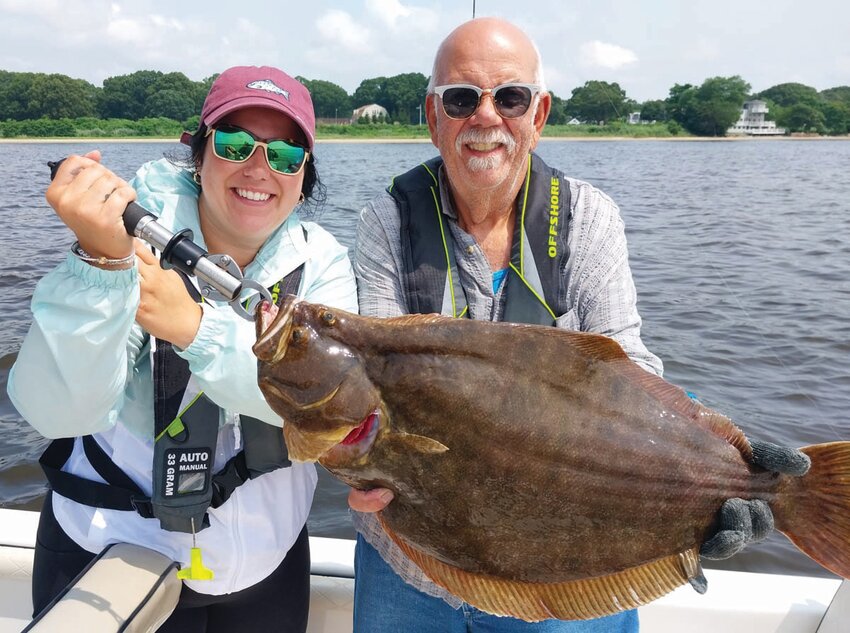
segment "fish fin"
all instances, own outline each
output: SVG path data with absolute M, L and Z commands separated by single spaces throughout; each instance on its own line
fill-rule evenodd
M 554 336 L 570 340 L 570 344 L 588 357 L 609 362 L 618 360 L 628 362 L 630 359 L 617 341 L 611 338 L 598 333 L 574 331 L 555 328 L 541 328 L 537 326 L 533 326 L 518 324 L 506 324 L 512 327 L 532 327 L 538 330 L 539 334 L 545 336 Z
M 416 452 L 426 454 L 437 454 L 446 452 L 450 449 L 440 442 L 431 438 L 425 436 L 403 432 L 397 432 L 393 431 L 384 437 L 384 441 L 399 442 Z
M 411 314 L 394 317 L 381 318 L 381 322 L 386 325 L 403 327 L 407 327 L 417 325 L 429 325 L 442 322 L 458 322 L 454 318 L 435 313 L 427 314 Z
M 569 332 L 573 339 L 573 343 L 591 357 L 615 363 L 616 369 L 630 380 L 639 384 L 648 392 L 652 394 L 672 410 L 677 411 L 738 449 L 746 462 L 753 462 L 753 451 L 743 431 L 731 420 L 724 415 L 712 410 L 689 396 L 685 390 L 644 369 L 636 363 L 632 362 L 616 341 L 600 334 L 589 334 L 582 332 Z
M 811 467 L 805 476 L 799 477 L 788 477 L 778 499 L 770 504 L 773 512 L 777 529 L 782 532 L 803 552 L 824 567 L 843 578 L 850 579 L 850 475 L 850 442 L 844 441 L 807 446 L 801 449 L 811 460 Z
M 752 449 L 744 433 L 727 417 L 703 405 L 692 398 L 681 388 L 648 371 L 631 361 L 615 340 L 599 334 L 560 331 L 556 330 L 557 334 L 570 338 L 572 344 L 590 357 L 608 362 L 629 380 L 637 383 L 672 410 L 678 412 L 738 449 L 747 462 L 752 462 Z
M 609 575 L 554 583 L 533 583 L 513 581 L 484 574 L 467 572 L 447 564 L 412 547 L 387 529 L 389 534 L 407 556 L 416 563 L 431 580 L 468 603 L 491 614 L 513 617 L 532 622 L 547 619 L 581 620 L 602 617 L 639 607 L 659 598 L 698 575 L 700 570 L 698 552 L 695 548 L 642 565 Z
M 670 410 L 677 411 L 693 422 L 735 447 L 741 454 L 745 461 L 752 464 L 753 460 L 752 449 L 748 440 L 742 430 L 729 418 L 692 399 L 683 389 L 666 381 L 659 377 L 643 370 L 638 365 L 633 365 L 631 370 L 635 375 L 635 380 L 641 381 L 646 389 L 661 401 L 667 405 Z

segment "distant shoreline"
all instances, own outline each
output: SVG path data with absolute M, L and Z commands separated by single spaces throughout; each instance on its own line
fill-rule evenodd
M 798 141 L 850 141 L 850 135 L 840 136 L 773 136 L 765 137 L 743 136 L 717 137 L 682 136 L 657 137 L 615 136 L 541 136 L 541 142 L 556 141 L 598 142 L 603 141 L 651 141 L 696 142 L 732 142 L 789 140 Z M 136 137 L 119 138 L 105 137 L 60 137 L 46 138 L 0 138 L 0 143 L 12 144 L 59 143 L 63 144 L 84 143 L 99 144 L 122 143 L 179 143 L 178 139 L 152 137 L 148 138 Z M 348 138 L 333 137 L 329 138 L 316 137 L 317 143 L 431 143 L 430 138 L 380 138 L 376 137 Z

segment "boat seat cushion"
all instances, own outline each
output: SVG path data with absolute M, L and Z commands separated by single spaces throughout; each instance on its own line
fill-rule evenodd
M 76 629 L 90 633 L 113 633 L 117 632 L 138 633 L 154 631 L 165 621 L 177 605 L 183 583 L 176 576 L 177 564 L 160 553 L 135 545 L 120 543 L 108 547 L 46 608 L 25 628 L 25 632 L 41 633 L 65 630 L 68 623 L 73 622 Z

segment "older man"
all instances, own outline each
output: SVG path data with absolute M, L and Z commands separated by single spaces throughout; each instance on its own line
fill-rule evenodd
M 387 191 L 367 204 L 361 215 L 354 254 L 361 314 L 383 317 L 434 312 L 482 320 L 535 323 L 604 334 L 617 340 L 630 357 L 648 371 L 661 375 L 662 362 L 647 350 L 640 339 L 640 325 L 622 221 L 613 200 L 589 184 L 568 178 L 533 154 L 550 110 L 551 98 L 545 89 L 540 57 L 532 41 L 517 27 L 500 19 L 480 18 L 459 26 L 443 42 L 436 55 L 426 103 L 427 123 L 440 156 L 396 177 Z M 596 620 L 569 622 L 550 620 L 534 623 L 485 614 L 432 584 L 383 532 L 373 513 L 391 501 L 391 491 L 378 489 L 367 492 L 353 491 L 350 498 L 358 539 L 356 559 L 355 633 L 443 633 L 456 631 L 621 633 L 638 631 L 637 612 L 629 611 Z M 734 530 L 723 534 L 733 550 L 752 537 Z

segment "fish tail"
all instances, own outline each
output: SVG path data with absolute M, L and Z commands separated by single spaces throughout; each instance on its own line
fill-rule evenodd
M 844 441 L 808 446 L 800 449 L 811 458 L 811 468 L 805 476 L 789 478 L 788 488 L 782 491 L 781 498 L 773 509 L 777 528 L 782 532 L 803 552 L 824 567 L 843 578 L 850 578 L 850 442 Z

